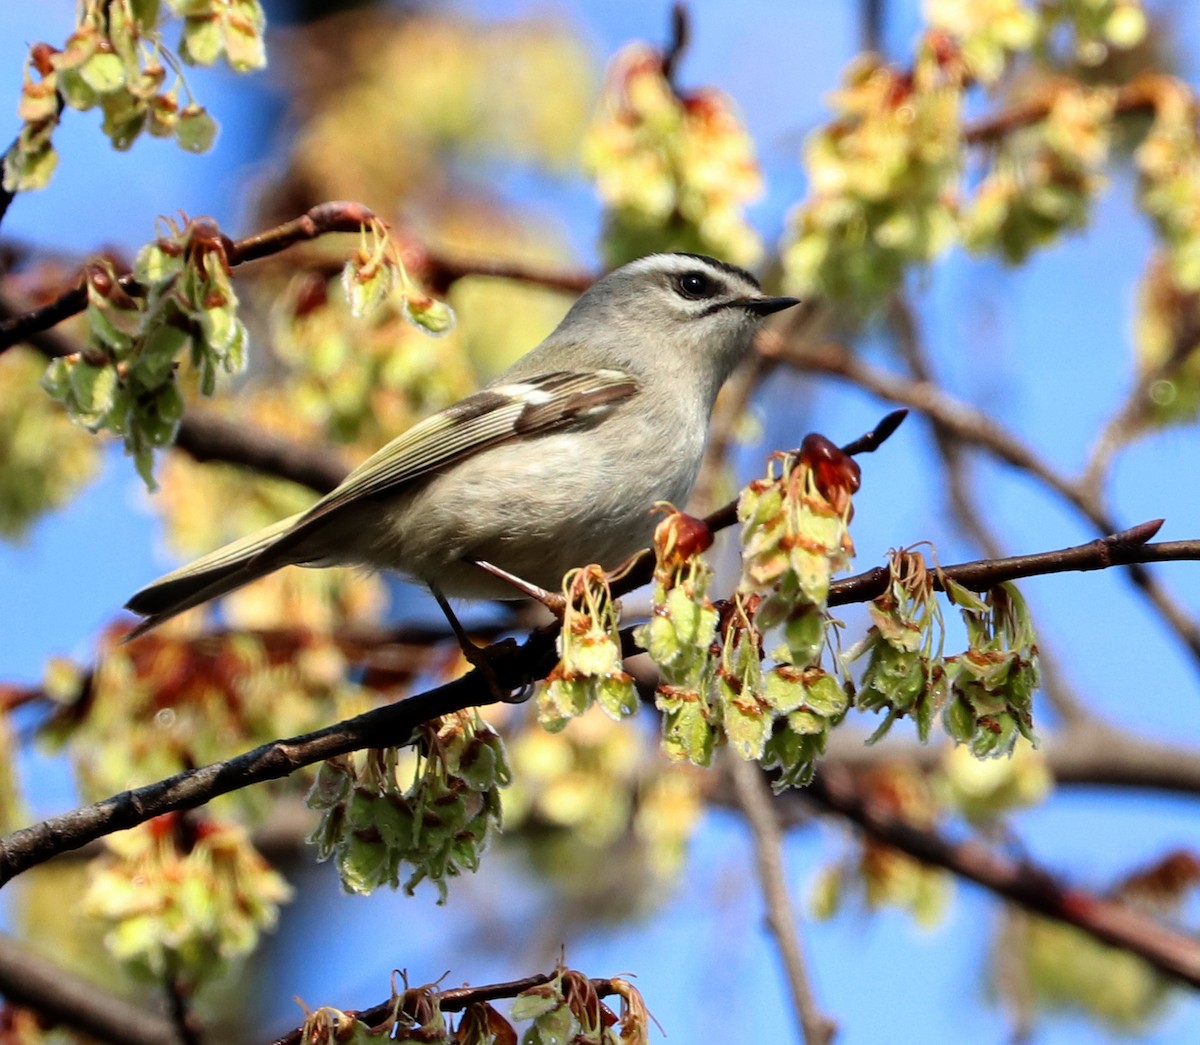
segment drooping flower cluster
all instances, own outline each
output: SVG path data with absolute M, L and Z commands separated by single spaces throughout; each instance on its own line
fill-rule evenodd
M 201 392 L 210 396 L 215 389 L 217 372 L 238 373 L 245 365 L 246 331 L 237 314 L 238 300 L 231 281 L 230 242 L 210 219 L 199 218 L 180 226 L 168 221 L 168 233 L 140 250 L 134 268 L 135 288 L 121 282 L 109 259 L 96 259 L 85 268 L 89 338 L 86 351 L 51 361 L 42 384 L 52 397 L 64 403 L 74 420 L 93 431 L 108 430 L 121 436 L 147 485 L 153 485 L 153 450 L 173 441 L 185 405 L 176 375 L 179 357 L 186 352 L 198 373 Z
M 406 765 L 399 748 L 372 749 L 356 756 L 340 756 L 323 762 L 307 802 L 321 813 L 321 821 L 309 839 L 317 845 L 319 860 L 334 858 L 344 887 L 351 892 L 368 893 L 383 884 L 399 888 L 403 866 L 412 868 L 402 887 L 409 893 L 426 877 L 436 885 L 442 902 L 447 894 L 447 878 L 477 869 L 483 849 L 501 822 L 500 790 L 512 777 L 500 738 L 475 711 L 463 711 L 424 724 L 419 731 L 417 756 Z M 412 773 L 411 782 L 401 780 L 408 770 Z
M 887 712 L 871 741 L 881 738 L 897 718 L 911 716 L 922 741 L 927 740 L 935 718 L 939 715 L 948 734 L 979 758 L 1010 754 L 1019 735 L 1033 742 L 1032 698 L 1038 682 L 1037 651 L 1031 619 L 1023 599 L 1012 584 L 997 585 L 982 597 L 948 578 L 942 578 L 948 598 L 959 607 L 966 628 L 968 647 L 962 654 L 943 657 L 944 625 L 934 594 L 934 577 L 918 553 L 902 550 L 892 554 L 888 589 L 869 606 L 873 625 L 865 637 L 844 655 L 847 662 L 868 658 L 855 702 L 863 710 Z
M 360 246 L 347 262 L 343 270 L 342 283 L 353 314 L 356 318 L 368 318 L 386 305 L 398 288 L 401 292 L 400 312 L 409 323 L 431 335 L 441 336 L 452 330 L 455 324 L 455 314 L 446 302 L 434 298 L 415 284 L 399 257 L 396 247 L 386 229 L 377 219 L 362 229 Z
M 967 630 L 968 650 L 945 661 L 950 683 L 950 698 L 944 713 L 945 730 L 958 742 L 968 745 L 976 757 L 1009 756 L 1019 736 L 1036 743 L 1032 720 L 1032 699 L 1038 683 L 1037 650 L 1031 618 L 1023 598 L 1010 582 L 995 586 L 983 598 L 948 580 L 947 592 L 959 607 Z
M 670 516 L 658 527 L 655 617 L 638 635 L 653 655 L 661 654 L 664 679 L 656 694 L 656 705 L 663 714 L 664 745 L 669 757 L 708 766 L 718 745 L 727 741 L 740 756 L 780 770 L 780 786 L 802 784 L 810 778 L 815 758 L 823 751 L 828 729 L 844 715 L 850 701 L 838 681 L 819 666 L 826 628 L 825 605 L 831 574 L 847 565 L 853 549 L 846 529 L 859 476 L 855 463 L 821 436 L 808 436 L 798 454 L 773 457 L 768 477 L 747 486 L 739 504 L 743 545 L 743 589 L 718 611 L 707 600 L 708 566 L 695 561 L 708 539 L 695 539 L 695 522 Z M 781 626 L 785 643 L 772 654 L 774 666 L 764 667 L 763 632 Z
M 601 1000 L 593 983 L 582 974 L 571 970 L 561 970 L 559 975 L 549 983 L 531 988 L 519 995 L 512 1004 L 511 1013 L 513 1020 L 531 1020 L 532 1024 L 522 1039 L 523 1045 L 555 1045 L 562 1042 L 577 1042 L 581 1045 L 645 1045 L 649 1040 L 649 1013 L 639 992 L 623 978 L 608 981 L 621 998 L 621 1013 L 615 1013 Z
M 867 656 L 867 662 L 856 697 L 856 706 L 864 710 L 888 712 L 872 739 L 882 738 L 897 717 L 912 716 L 921 741 L 927 740 L 932 723 L 946 703 L 947 682 L 941 656 L 943 632 L 941 616 L 933 586 L 933 578 L 920 555 L 901 550 L 893 552 L 889 564 L 889 587 L 868 606 L 873 624 L 865 637 L 845 654 L 847 663 Z
M 584 713 L 595 701 L 614 719 L 626 717 L 637 709 L 637 697 L 632 678 L 624 669 L 619 628 L 619 608 L 612 597 L 608 579 L 601 567 L 593 564 L 570 572 L 564 580 L 565 609 L 558 641 L 559 663 L 537 687 L 536 696 L 539 721 L 547 730 L 559 731 L 573 718 Z

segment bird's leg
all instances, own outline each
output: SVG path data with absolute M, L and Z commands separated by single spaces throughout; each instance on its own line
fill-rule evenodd
M 502 687 L 497 678 L 492 663 L 493 655 L 515 645 L 514 640 L 510 638 L 490 647 L 479 647 L 470 639 L 443 593 L 434 585 L 430 584 L 429 588 L 447 620 L 459 644 L 464 657 L 471 665 L 482 673 L 492 694 L 499 700 L 510 701 L 523 698 L 524 686 L 520 690 L 521 698 L 513 698 L 513 687 Z
M 466 560 L 508 584 L 523 594 L 542 604 L 557 618 L 562 621 L 566 606 L 566 599 L 560 594 L 552 593 L 484 560 L 474 558 Z

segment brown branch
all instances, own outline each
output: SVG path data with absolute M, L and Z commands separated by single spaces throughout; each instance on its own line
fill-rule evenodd
M 45 1017 L 49 1021 L 81 1032 L 94 1039 L 119 1045 L 179 1045 L 179 1039 L 170 1021 L 150 1013 L 108 992 L 105 988 L 71 973 L 48 961 L 11 936 L 0 934 L 0 994 L 11 1003 L 25 1007 Z
M 979 552 L 990 558 L 1000 557 L 1004 551 L 998 538 L 987 524 L 976 502 L 963 444 L 952 429 L 936 417 L 930 417 L 936 450 L 942 459 L 951 511 L 963 532 L 976 546 Z M 936 387 L 937 383 L 911 306 L 904 294 L 897 292 L 889 302 L 886 318 L 888 327 L 913 380 Z
M 663 63 L 662 74 L 674 93 L 678 96 L 679 90 L 677 78 L 678 66 L 691 41 L 691 29 L 689 15 L 686 4 L 680 0 L 676 0 L 671 9 L 670 38 L 663 54 Z
M 168 974 L 164 984 L 164 988 L 172 1020 L 174 1024 L 180 1045 L 203 1045 L 204 1041 L 199 1018 L 193 1009 L 190 986 L 182 975 Z
M 0 886 L 32 866 L 116 831 L 136 826 L 164 813 L 195 808 L 217 796 L 254 784 L 284 777 L 301 768 L 337 755 L 367 748 L 398 746 L 407 743 L 416 727 L 433 718 L 468 708 L 493 703 L 498 699 L 476 669 L 448 684 L 307 734 L 268 743 L 236 757 L 176 775 L 23 828 L 0 839 Z M 514 691 L 547 674 L 554 663 L 554 639 L 550 630 L 535 631 L 521 648 L 497 647 L 489 665 L 500 686 Z
M 928 864 L 941 867 L 1035 913 L 1075 926 L 1098 940 L 1137 955 L 1166 976 L 1200 989 L 1200 940 L 1166 926 L 1117 901 L 1062 884 L 1046 871 L 1030 863 L 1011 860 L 976 842 L 951 842 L 936 832 L 917 827 L 869 798 L 847 770 L 823 766 L 808 789 L 793 794 L 855 823 L 871 837 Z
M 1053 94 L 1047 94 L 980 120 L 963 130 L 963 142 L 968 145 L 987 145 L 994 144 L 1012 133 L 1040 122 L 1048 116 L 1054 100 Z M 1162 83 L 1167 77 L 1147 74 L 1117 88 L 1113 111 L 1118 115 L 1151 112 L 1155 109 Z
M 356 232 L 377 220 L 369 209 L 358 203 L 338 201 L 317 205 L 301 216 L 267 231 L 230 243 L 227 248 L 228 262 L 236 266 L 278 253 L 296 244 L 336 232 Z M 76 285 L 47 304 L 20 314 L 0 319 L 0 352 L 43 331 L 84 310 L 87 304 L 86 288 L 82 276 Z M 120 277 L 120 285 L 129 293 L 137 293 L 141 288 L 131 274 Z
M 757 871 L 767 913 L 767 924 L 780 954 L 805 1045 L 826 1045 L 833 1040 L 837 1030 L 837 1024 L 820 1010 L 808 973 L 799 938 L 798 918 L 791 902 L 782 851 L 783 840 L 778 819 L 765 778 L 759 767 L 727 749 L 724 762 L 734 793 L 750 827 L 754 842 Z
M 735 370 L 718 398 L 709 428 L 709 436 L 699 474 L 690 501 L 701 510 L 710 509 L 714 503 L 721 473 L 736 442 L 737 428 L 743 417 L 753 396 L 776 367 L 776 363 L 757 353 Z
M 349 470 L 336 454 L 325 449 L 276 435 L 252 423 L 227 419 L 212 411 L 190 407 L 180 423 L 174 446 L 199 462 L 219 462 L 247 467 L 263 474 L 292 481 L 322 494 L 330 492 L 345 478 Z
M 226 250 L 229 264 L 234 267 L 277 254 L 293 246 L 333 233 L 356 232 L 377 220 L 373 212 L 361 204 L 345 201 L 317 204 L 302 216 L 268 230 L 237 241 L 229 241 Z M 497 259 L 461 259 L 414 249 L 411 260 L 414 270 L 420 275 L 431 292 L 440 295 L 457 280 L 469 276 L 483 276 L 510 279 L 576 294 L 582 293 L 598 277 L 593 273 L 556 271 Z M 86 287 L 81 276 L 76 284 L 48 303 L 24 312 L 16 312 L 9 303 L 0 309 L 0 353 L 23 341 L 30 342 L 62 321 L 83 311 L 88 303 Z M 136 279 L 128 272 L 118 280 L 123 289 L 136 296 L 142 289 Z M 65 343 L 61 342 L 47 355 L 64 355 Z
M 1065 572 L 1083 572 L 1157 561 L 1183 561 L 1200 559 L 1200 540 L 1147 543 L 1161 527 L 1163 520 L 1152 520 L 1126 530 L 1079 545 L 1040 553 L 974 561 L 944 568 L 934 579 L 934 588 L 944 590 L 943 577 L 951 579 L 972 590 L 985 591 L 1004 582 Z M 876 568 L 834 583 L 830 587 L 829 606 L 872 600 L 886 590 L 890 575 L 887 567 Z
M 788 344 L 778 338 L 760 340 L 759 350 L 800 369 L 842 378 L 889 401 L 902 403 L 943 424 L 965 442 L 977 445 L 1010 465 L 1033 476 L 1075 508 L 1103 535 L 1120 529 L 1093 489 L 1055 473 L 1036 453 L 986 415 L 947 395 L 931 383 L 910 380 L 873 367 L 852 355 L 844 346 L 833 342 Z M 1188 650 L 1196 667 L 1200 670 L 1200 627 L 1149 571 L 1139 564 L 1131 564 L 1129 577 Z
M 1159 791 L 1200 798 L 1200 749 L 1136 737 L 1097 720 L 1069 721 L 1063 728 L 1042 737 L 1039 750 L 1057 787 L 1100 787 Z M 911 764 L 925 771 L 935 771 L 943 765 L 947 747 L 900 736 L 893 730 L 885 743 L 866 746 L 866 734 L 844 727 L 832 732 L 822 764 L 859 772 L 888 763 Z
M 412 267 L 430 293 L 441 297 L 458 280 L 471 276 L 507 279 L 576 295 L 580 294 L 599 278 L 598 273 L 562 271 L 527 265 L 519 262 L 489 258 L 457 258 L 444 254 L 416 251 Z
M 1039 751 L 1057 787 L 1095 787 L 1155 791 L 1200 799 L 1200 749 L 1139 738 L 1092 719 L 1041 736 Z M 921 743 L 894 730 L 883 744 L 865 745 L 867 734 L 844 725 L 831 733 L 821 765 L 843 768 L 857 773 L 896 763 L 911 764 L 926 773 L 943 767 L 947 746 Z M 312 817 L 298 798 L 276 805 L 269 822 L 256 829 L 251 837 L 255 848 L 272 862 L 301 852 L 312 829 Z M 637 662 L 630 665 L 646 704 L 652 703 L 654 690 L 660 679 L 655 671 L 643 675 Z M 98 843 L 91 843 L 62 857 L 89 859 L 100 851 Z

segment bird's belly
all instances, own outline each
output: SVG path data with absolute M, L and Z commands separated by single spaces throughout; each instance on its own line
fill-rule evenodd
M 579 440 L 564 434 L 496 448 L 461 463 L 401 497 L 383 505 L 370 565 L 394 569 L 437 587 L 451 597 L 508 599 L 521 597 L 512 587 L 465 561 L 479 558 L 540 587 L 557 592 L 568 569 L 594 562 L 612 570 L 650 542 L 657 519 L 653 508 L 661 500 L 683 505 L 694 483 L 699 455 L 692 446 L 650 447 L 616 454 L 595 453 L 581 459 Z

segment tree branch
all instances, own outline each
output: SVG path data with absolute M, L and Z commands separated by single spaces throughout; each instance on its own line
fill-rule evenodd
M 317 205 L 296 219 L 237 241 L 228 241 L 226 251 L 229 264 L 234 267 L 277 254 L 293 246 L 332 233 L 356 232 L 378 220 L 370 209 L 361 204 L 348 201 L 333 201 Z M 572 293 L 582 293 L 597 277 L 586 273 L 568 273 L 532 268 L 517 263 L 487 259 L 459 260 L 414 248 L 412 262 L 433 293 L 441 293 L 456 280 L 471 275 L 515 279 Z M 50 329 L 64 320 L 83 311 L 88 303 L 86 286 L 81 276 L 76 284 L 53 300 L 32 310 L 14 314 L 10 308 L 0 321 L 0 352 Z M 128 272 L 117 281 L 128 293 L 137 294 L 141 289 L 136 279 Z
M 0 887 L 28 868 L 115 831 L 129 828 L 167 812 L 195 808 L 220 795 L 249 785 L 283 777 L 304 766 L 358 749 L 404 745 L 418 725 L 435 717 L 497 702 L 493 689 L 476 669 L 451 683 L 308 734 L 268 743 L 242 755 L 126 792 L 13 832 L 0 840 Z M 941 568 L 937 583 L 947 576 L 972 589 L 983 590 L 1005 581 L 1046 573 L 1097 569 L 1137 562 L 1200 558 L 1200 541 L 1145 544 L 1159 524 L 1152 523 L 1072 548 L 993 561 L 979 561 Z M 519 648 L 494 647 L 490 665 L 499 686 L 512 692 L 547 674 L 555 662 L 554 639 L 557 624 L 534 632 Z M 877 568 L 831 585 L 830 606 L 870 600 L 885 590 L 889 575 L 885 568 Z M 626 657 L 637 651 L 630 628 L 621 630 Z M 728 508 L 709 516 L 709 523 L 728 514 Z
M 145 1011 L 89 981 L 74 975 L 48 961 L 11 936 L 0 934 L 0 993 L 10 1002 L 31 1009 L 51 1021 L 84 1033 L 90 1037 L 117 1045 L 179 1045 L 179 1039 L 170 1021 Z
M 339 201 L 317 205 L 301 216 L 272 229 L 229 244 L 227 248 L 229 264 L 236 266 L 280 252 L 295 244 L 335 232 L 356 232 L 376 220 L 374 213 L 361 204 Z M 84 310 L 87 304 L 87 291 L 82 276 L 76 285 L 50 302 L 33 310 L 0 320 L 0 352 Z M 128 292 L 135 293 L 141 288 L 130 273 L 120 278 L 119 283 Z
M 217 462 L 242 466 L 266 475 L 291 481 L 323 494 L 333 490 L 350 472 L 336 454 L 320 447 L 277 436 L 267 430 L 244 421 L 227 419 L 210 410 L 189 407 L 180 423 L 174 447 L 200 462 Z
M 955 843 L 935 832 L 917 827 L 871 799 L 857 784 L 849 770 L 822 765 L 810 787 L 794 794 L 858 825 L 867 834 L 925 863 L 941 867 L 1035 913 L 1075 926 L 1101 941 L 1137 955 L 1166 976 L 1200 989 L 1200 940 L 1170 928 L 1120 903 L 1061 883 L 1044 870 L 1030 863 L 1011 860 L 974 841 Z
M 1040 751 L 1057 787 L 1107 787 L 1157 791 L 1200 798 L 1200 749 L 1134 737 L 1102 722 L 1087 718 L 1041 737 Z M 821 766 L 834 766 L 858 773 L 889 763 L 907 763 L 929 772 L 942 767 L 947 748 L 938 744 L 926 744 L 897 735 L 894 729 L 885 742 L 868 746 L 863 732 L 843 727 L 832 732 Z
M 767 923 L 780 954 L 805 1045 L 828 1045 L 836 1034 L 837 1024 L 821 1011 L 812 986 L 801 947 L 797 917 L 791 902 L 782 851 L 782 835 L 768 785 L 760 768 L 727 749 L 724 762 L 737 801 L 746 817 L 754 840 L 757 871 L 767 913 Z
M 1053 95 L 1047 94 L 980 120 L 963 130 L 963 142 L 968 145 L 988 145 L 996 143 L 1015 131 L 1034 125 L 1047 117 L 1054 100 Z M 1152 74 L 1140 76 L 1129 83 L 1116 88 L 1114 112 L 1119 115 L 1151 111 L 1156 107 L 1160 82 L 1167 78 Z
M 231 759 L 190 770 L 18 830 L 0 840 L 0 887 L 28 868 L 118 830 L 130 828 L 168 812 L 197 808 L 215 797 L 257 783 L 286 777 L 296 770 L 337 755 L 367 748 L 399 746 L 408 742 L 414 729 L 427 720 L 471 707 L 495 703 L 497 699 L 477 669 L 436 689 L 365 713 L 314 732 L 266 744 Z M 498 647 L 489 664 L 500 685 L 513 691 L 548 673 L 555 659 L 553 635 L 548 629 L 534 632 L 522 647 L 512 650 Z

